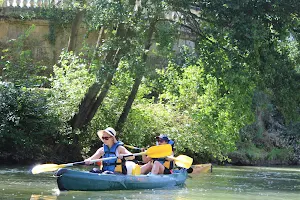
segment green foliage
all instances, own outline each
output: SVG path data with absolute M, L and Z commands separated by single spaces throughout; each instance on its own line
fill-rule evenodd
M 278 69 L 282 66 L 286 66 L 285 70 L 293 66 L 288 59 L 284 59 L 286 55 L 276 41 L 280 32 L 282 39 L 288 36 L 283 29 L 288 27 L 270 27 L 270 23 L 265 23 L 264 8 L 260 7 L 256 14 L 252 13 L 253 9 L 251 1 L 246 3 L 241 2 L 228 4 L 217 1 L 210 4 L 199 2 L 201 9 L 200 18 L 195 17 L 194 23 L 199 19 L 198 27 L 194 27 L 198 35 L 197 48 L 198 60 L 196 64 L 189 64 L 188 58 L 176 64 L 170 63 L 167 69 L 160 70 L 158 78 L 145 84 L 153 88 L 142 87 L 136 102 L 149 105 L 157 106 L 151 101 L 142 100 L 144 96 L 151 91 L 158 93 L 161 103 L 173 111 L 190 118 L 189 129 L 196 136 L 195 143 L 183 145 L 190 151 L 197 153 L 210 154 L 219 159 L 224 159 L 227 153 L 235 149 L 235 143 L 239 137 L 238 130 L 254 120 L 253 103 L 253 95 L 255 90 L 271 91 L 273 100 L 279 100 L 282 95 L 273 93 L 284 90 L 284 84 L 280 84 L 280 88 L 276 87 L 274 77 L 283 73 L 272 69 L 273 65 Z M 166 52 L 170 52 L 173 40 L 166 37 L 177 28 L 166 22 L 161 22 L 156 25 L 157 32 L 156 37 L 159 51 L 161 43 L 165 48 Z M 101 108 L 101 112 L 106 114 L 110 112 L 117 114 L 121 112 L 122 102 L 129 89 L 121 86 L 119 91 L 112 88 L 111 93 L 114 97 L 123 94 L 120 101 L 110 101 L 110 109 Z M 111 16 L 116 14 L 117 3 L 108 8 L 108 3 L 103 10 L 110 9 Z M 250 17 L 242 17 L 247 11 L 243 9 L 250 7 Z M 133 17 L 127 19 L 126 24 L 134 22 Z M 97 20 L 108 19 L 101 14 Z M 276 62 L 275 57 L 281 57 L 282 62 Z M 112 113 L 110 121 L 114 122 L 116 118 Z M 291 102 L 297 102 L 297 95 L 295 98 L 291 98 Z M 180 4 L 181 8 L 185 10 L 187 5 Z M 287 94 L 292 94 L 290 90 L 286 94 L 283 99 L 287 99 Z M 281 102 L 282 109 L 288 107 Z M 181 133 L 180 140 L 186 141 Z M 131 111 L 130 117 L 136 117 Z M 140 126 L 146 122 L 133 125 Z M 258 4 L 265 5 L 260 0 Z M 145 112 L 138 112 L 140 116 Z M 160 11 L 167 7 L 162 6 Z M 173 2 L 175 7 L 178 2 Z M 127 83 L 121 82 L 120 86 Z M 109 99 L 114 99 L 110 94 Z M 116 107 L 111 107 L 115 102 Z M 149 13 L 153 11 L 151 6 Z M 125 19 L 121 17 L 117 19 Z
M 227 113 L 231 113 L 229 116 L 236 118 L 232 122 L 238 121 L 241 125 L 235 126 L 241 128 L 252 120 L 251 113 L 256 114 L 258 119 L 256 123 L 260 123 L 275 113 L 274 110 L 284 115 L 283 125 L 293 121 L 299 121 L 299 92 L 299 74 L 297 71 L 299 67 L 299 54 L 296 52 L 299 45 L 299 2 L 290 1 L 280 2 L 270 2 L 262 0 L 256 1 L 233 1 L 229 3 L 222 1 L 210 1 L 208 2 L 200 1 L 193 4 L 199 8 L 197 16 L 190 14 L 186 9 L 188 8 L 181 4 L 179 9 L 184 13 L 183 17 L 187 21 L 188 25 L 198 36 L 198 40 L 196 46 L 196 50 L 199 55 L 199 63 L 204 69 L 203 73 L 215 79 L 217 87 L 216 93 L 210 93 L 211 98 L 215 97 L 215 101 L 220 102 L 220 99 L 227 98 L 225 106 L 219 103 L 217 104 L 222 106 L 217 112 L 224 107 Z M 265 132 L 268 126 L 277 126 L 274 121 L 269 123 L 262 123 L 258 128 L 253 140 L 248 141 L 256 144 L 264 140 L 276 130 L 270 129 L 271 133 L 266 134 Z M 267 102 L 261 101 L 254 95 L 258 93 L 265 95 L 268 100 Z M 214 113 L 210 111 L 209 118 L 213 119 Z M 206 81 L 203 85 L 207 86 L 211 84 Z M 272 141 L 269 147 L 273 146 Z M 253 110 L 249 110 L 252 105 Z M 198 114 L 204 116 L 202 112 Z M 178 83 L 174 85 L 178 87 Z M 240 149 L 244 149 L 243 145 Z
M 235 142 L 238 137 L 238 130 L 248 123 L 253 120 L 253 113 L 251 109 L 252 101 L 252 92 L 251 81 L 247 81 L 246 74 L 233 69 L 233 65 L 229 60 L 224 51 L 215 49 L 211 51 L 203 49 L 202 55 L 196 64 L 192 65 L 188 64 L 194 62 L 193 59 L 187 58 L 187 60 L 179 62 L 181 64 L 170 64 L 166 70 L 159 71 L 161 88 L 164 88 L 160 98 L 186 115 L 190 116 L 193 120 L 192 130 L 196 133 L 192 135 L 202 135 L 202 142 L 198 141 L 198 152 L 211 155 L 221 160 L 225 158 L 227 153 L 235 149 Z M 217 56 L 218 60 L 212 58 Z M 185 66 L 185 68 L 180 68 L 180 66 Z
M 176 146 L 177 152 L 185 152 L 185 150 L 192 147 L 195 143 L 200 142 L 195 139 L 191 140 L 192 136 L 196 137 L 190 130 L 189 124 L 192 120 L 187 117 L 172 109 L 172 107 L 166 106 L 162 104 L 151 104 L 142 104 L 136 105 L 130 114 L 128 121 L 124 129 L 124 134 L 123 138 L 125 142 L 129 142 L 135 145 L 144 146 L 151 145 L 155 145 L 155 136 L 162 134 L 166 134 L 172 139 L 176 141 Z
M 56 40 L 56 33 L 58 29 L 58 28 L 69 25 L 72 21 L 75 15 L 76 9 L 70 7 L 69 9 L 62 9 L 58 8 L 58 9 L 54 7 L 49 7 L 51 8 L 42 9 L 39 13 L 38 11 L 38 16 L 35 17 L 44 19 L 49 20 L 49 32 L 48 39 L 50 43 L 50 44 L 54 45 Z
M 284 115 L 288 120 L 292 119 L 297 120 L 296 108 L 299 104 L 299 95 L 295 91 L 299 89 L 298 78 L 299 75 L 295 73 L 296 66 L 300 64 L 296 54 L 291 55 L 291 48 L 285 48 L 291 41 L 295 42 L 299 35 L 299 18 L 295 16 L 299 13 L 298 4 L 291 0 L 288 6 L 289 1 L 281 2 L 269 2 L 260 0 L 258 1 L 235 1 L 225 4 L 221 1 L 215 1 L 208 4 L 207 2 L 198 2 L 201 9 L 201 14 L 204 18 L 202 25 L 205 37 L 200 41 L 208 40 L 214 45 L 225 50 L 232 62 L 232 68 L 236 71 L 243 73 L 247 73 L 248 80 L 252 81 L 258 89 L 268 93 Z M 199 45 L 201 53 L 203 45 Z M 219 67 L 213 71 L 220 71 Z M 213 60 L 219 60 L 218 56 Z M 216 67 L 214 64 L 209 66 Z
M 251 143 L 243 143 L 243 148 L 230 154 L 230 156 L 233 160 L 235 164 L 240 163 L 238 164 L 247 165 L 277 165 L 288 164 L 293 163 L 293 159 L 294 155 L 293 154 L 294 150 L 291 148 L 282 148 L 274 147 L 269 150 L 264 149 L 266 148 L 257 147 L 255 144 Z
M 86 92 L 88 88 L 95 80 L 95 75 L 89 72 L 93 69 L 93 64 L 90 64 L 89 61 L 84 58 L 84 55 L 77 56 L 71 52 L 70 53 L 63 51 L 61 54 L 59 63 L 53 67 L 52 87 L 51 106 L 55 111 L 62 121 L 66 122 L 74 115 L 78 108 L 80 102 Z
M 1 82 L 0 87 L 0 121 L 1 125 L 0 130 L 0 160 L 14 162 L 29 162 L 37 159 L 46 158 L 51 152 L 50 148 L 55 142 L 55 137 L 57 133 L 57 128 L 59 125 L 59 120 L 48 111 L 47 102 L 48 91 L 39 89 L 18 88 L 10 83 Z
M 156 32 L 155 36 L 156 48 L 157 54 L 161 56 L 165 55 L 165 57 L 170 54 L 173 53 L 173 49 L 177 38 L 178 39 L 179 38 L 177 34 L 178 34 L 178 26 L 173 26 L 175 25 L 171 23 L 166 21 L 161 21 L 163 22 L 158 22 L 156 26 Z
M 32 52 L 26 48 L 25 42 L 28 38 L 31 32 L 34 30 L 35 26 L 33 24 L 25 33 L 15 40 L 11 40 L 8 45 L 7 49 L 2 50 L 2 54 L 1 59 L 0 68 L 2 68 L 2 80 L 13 82 L 15 85 L 19 86 L 34 87 L 32 86 L 38 87 L 45 86 L 48 82 L 47 76 L 45 76 L 47 68 L 38 62 L 33 62 Z
M 161 133 L 167 134 L 176 141 L 177 153 L 183 153 L 202 154 L 211 156 L 221 160 L 226 159 L 227 152 L 232 151 L 235 147 L 235 142 L 238 137 L 237 133 L 240 128 L 252 118 L 251 105 L 252 101 L 248 101 L 248 112 L 245 112 L 246 107 L 245 102 L 238 97 L 233 94 L 223 95 L 221 85 L 216 78 L 210 75 L 206 74 L 204 68 L 199 65 L 190 65 L 180 69 L 176 64 L 169 65 L 168 70 L 159 70 L 160 82 L 155 84 L 162 88 L 160 98 L 163 101 L 156 103 L 151 99 L 143 98 L 152 90 L 149 87 L 149 81 L 145 80 L 141 86 L 133 107 L 124 128 L 119 136 L 122 141 L 136 146 L 145 146 L 154 144 L 154 136 Z M 130 85 L 134 82 L 127 71 L 128 65 L 123 61 L 116 74 L 108 95 L 104 103 L 93 120 L 89 132 L 90 137 L 86 140 L 92 142 L 98 141 L 96 134 L 97 130 L 110 126 L 116 123 L 130 90 Z M 242 114 L 238 105 L 244 108 Z M 88 147 L 85 152 L 90 150 Z
M 58 65 L 54 66 L 54 73 L 48 99 L 44 94 L 40 99 L 37 94 L 23 86 L 41 86 L 45 84 L 39 75 L 45 69 L 37 64 L 33 64 L 30 52 L 23 48 L 22 41 L 16 47 L 17 57 L 13 57 L 11 49 L 6 50 L 3 59 L 5 66 L 3 73 L 3 80 L 13 81 L 19 88 L 5 86 L 3 90 L 1 111 L 3 124 L 2 137 L 8 139 L 10 131 L 16 133 L 11 135 L 20 146 L 25 141 L 25 152 L 37 149 L 36 154 L 42 154 L 49 146 L 40 149 L 35 145 L 37 137 L 31 138 L 26 134 L 33 132 L 25 127 L 19 128 L 25 124 L 36 124 L 35 132 L 41 132 L 41 138 L 46 139 L 41 121 L 55 120 L 56 129 L 46 123 L 51 133 L 52 140 L 65 147 L 73 143 L 74 135 L 78 137 L 84 154 L 89 154 L 101 145 L 96 135 L 97 130 L 116 125 L 128 97 L 136 75 L 145 75 L 124 128 L 118 135 L 123 142 L 140 147 L 154 144 L 154 136 L 162 133 L 167 134 L 176 141 L 177 153 L 183 153 L 198 157 L 203 155 L 223 161 L 227 159 L 227 155 L 238 147 L 235 153 L 250 164 L 252 160 L 257 164 L 266 160 L 272 161 L 277 160 L 287 161 L 284 156 L 290 157 L 292 150 L 285 140 L 297 134 L 295 130 L 290 132 L 289 137 L 283 138 L 278 136 L 282 132 L 275 130 L 276 124 L 271 116 L 276 114 L 284 116 L 278 126 L 284 126 L 286 122 L 297 122 L 299 115 L 299 24 L 299 2 L 291 0 L 272 2 L 262 0 L 252 1 L 236 1 L 226 2 L 218 0 L 214 1 L 142 1 L 142 8 L 135 9 L 135 0 L 116 1 L 94 0 L 80 8 L 86 11 L 85 20 L 90 30 L 97 30 L 101 27 L 105 27 L 105 34 L 97 53 L 98 57 L 92 60 L 87 55 L 62 52 Z M 73 130 L 67 125 L 58 123 L 58 121 L 65 123 L 78 111 L 79 104 L 90 86 L 96 82 L 103 83 L 108 73 L 115 73 L 108 93 L 90 125 L 82 132 Z M 69 24 L 78 10 L 71 6 L 70 10 L 50 9 L 23 16 L 25 20 L 41 18 L 50 20 L 49 37 L 51 44 L 55 44 L 55 35 L 58 26 Z M 179 34 L 178 29 L 190 34 L 186 39 L 195 41 L 195 52 L 186 50 L 181 54 L 174 55 L 173 46 Z M 156 49 L 146 50 L 149 27 L 154 24 L 155 31 L 152 41 Z M 176 11 L 179 20 L 173 23 L 170 18 L 166 19 L 170 10 Z M 27 113 L 31 112 L 40 120 L 31 123 Z M 13 148 L 9 150 L 19 157 L 16 144 L 8 143 Z M 155 59 L 145 62 L 146 55 L 150 57 Z M 161 58 L 165 59 L 163 64 L 156 62 Z M 26 117 L 24 121 L 19 121 L 23 113 Z M 17 135 L 16 128 L 24 131 Z M 3 158 L 13 155 L 3 153 Z M 190 12 L 191 7 L 200 9 Z M 177 25 L 184 22 L 183 28 Z M 59 134 L 55 135 L 54 130 L 58 130 Z M 12 118 L 6 114 L 12 113 Z M 293 140 L 294 145 L 299 140 Z
M 0 119 L 1 123 L 0 136 L 1 140 L 0 149 L 0 160 L 4 162 L 21 162 L 26 163 L 35 160 L 44 160 L 48 158 L 52 159 L 58 131 L 59 127 L 61 126 L 60 121 L 54 113 L 48 108 L 48 98 L 50 94 L 49 90 L 39 88 L 45 86 L 49 83 L 47 77 L 45 76 L 47 68 L 40 64 L 44 61 L 38 62 L 34 61 L 32 57 L 31 51 L 27 50 L 26 41 L 35 27 L 33 26 L 22 35 L 8 44 L 6 49 L 3 50 L 1 60 L 2 75 L 1 79 L 5 82 L 1 81 L 0 90 L 0 109 L 1 115 Z
M 279 160 L 283 162 L 290 162 L 291 158 L 292 160 L 293 154 L 293 150 L 290 148 L 273 148 L 269 154 L 267 155 L 267 159 L 270 160 Z
M 227 94 L 222 94 L 222 82 L 217 80 L 216 77 L 205 73 L 204 69 L 199 66 L 190 66 L 184 69 L 181 76 L 171 76 L 173 80 L 168 79 L 164 87 L 168 89 L 161 96 L 161 98 L 167 100 L 168 104 L 172 105 L 183 114 L 188 116 L 192 119 L 189 132 L 191 132 L 197 145 L 190 145 L 189 149 L 196 153 L 197 152 L 208 153 L 221 160 L 225 158 L 226 152 L 232 151 L 235 147 L 235 142 L 238 137 L 238 130 L 251 119 L 252 115 L 251 111 L 248 107 L 248 112 L 241 113 L 239 106 L 247 108 L 245 105 L 245 99 L 243 103 L 237 96 L 235 96 L 233 91 Z M 175 74 L 171 65 L 167 72 L 161 72 L 163 76 L 167 77 L 171 74 Z M 194 137 L 198 135 L 200 137 Z
M 96 29 L 101 26 L 109 27 L 114 26 L 120 23 L 120 22 L 125 23 L 127 23 L 130 18 L 133 14 L 132 12 L 134 6 L 129 4 L 128 0 L 123 1 L 122 3 L 118 1 L 95 0 L 90 2 L 91 7 L 88 7 L 87 16 L 87 22 L 93 26 Z M 97 15 L 94 14 L 97 13 Z
M 253 144 L 248 145 L 250 146 L 246 146 L 245 150 L 244 148 L 243 150 L 250 161 L 251 160 L 252 162 L 263 161 L 266 157 L 267 153 L 264 149 L 260 148 L 258 148 Z

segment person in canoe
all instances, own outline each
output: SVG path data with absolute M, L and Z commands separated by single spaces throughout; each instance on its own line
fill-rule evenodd
M 150 171 L 152 175 L 162 174 L 171 174 L 173 169 L 174 163 L 173 159 L 169 158 L 160 158 L 154 159 L 143 154 L 142 159 L 144 163 L 147 163 L 142 166 L 141 167 L 141 174 L 148 174 Z M 173 152 L 174 150 L 174 141 L 169 139 L 167 135 L 166 135 L 160 134 L 162 135 L 156 136 L 157 145 L 159 145 L 170 144 L 172 147 Z
M 102 166 L 99 167 L 102 169 L 95 168 L 90 172 L 99 173 L 118 173 L 127 174 L 127 170 L 125 164 L 126 160 L 133 160 L 135 156 L 128 156 L 133 154 L 129 151 L 123 146 L 124 144 L 116 139 L 116 132 L 113 128 L 109 127 L 104 130 L 101 130 L 97 132 L 97 134 L 100 139 L 103 143 L 103 146 L 98 149 L 92 156 L 84 160 L 86 164 L 92 164 L 91 160 L 99 159 L 100 157 L 105 158 L 112 157 L 116 157 L 119 159 L 113 159 L 107 160 L 102 162 Z

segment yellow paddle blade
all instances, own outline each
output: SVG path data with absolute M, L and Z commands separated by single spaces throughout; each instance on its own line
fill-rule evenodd
M 43 172 L 49 172 L 54 171 L 60 168 L 63 168 L 64 166 L 65 165 L 51 164 L 40 164 L 42 165 L 37 165 L 34 167 L 33 168 L 31 171 L 32 171 L 32 174 L 37 174 Z
M 190 168 L 193 162 L 193 158 L 190 157 L 185 155 L 180 155 L 178 156 L 173 158 L 175 162 L 175 164 L 179 167 L 186 168 L 186 169 Z
M 160 158 L 168 156 L 172 154 L 172 148 L 170 144 L 167 144 L 163 145 L 153 146 L 148 149 L 147 150 L 145 153 L 148 156 L 152 158 Z

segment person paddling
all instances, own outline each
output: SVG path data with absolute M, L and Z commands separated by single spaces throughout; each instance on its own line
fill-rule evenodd
M 150 171 L 152 175 L 162 174 L 171 174 L 172 172 L 171 170 L 173 169 L 174 163 L 172 158 L 160 158 L 154 159 L 145 155 L 143 155 L 142 158 L 144 163 L 147 163 L 142 166 L 141 167 L 141 174 L 148 174 Z M 156 136 L 157 143 L 158 145 L 169 144 L 172 146 L 172 150 L 174 150 L 174 141 L 170 140 L 167 135 L 166 135 L 160 134 L 162 135 Z M 172 157 L 174 154 L 175 153 L 172 153 Z
M 126 160 L 133 160 L 135 156 L 128 156 L 133 154 L 129 151 L 123 146 L 124 144 L 116 139 L 116 132 L 113 128 L 109 127 L 104 130 L 101 130 L 97 132 L 97 134 L 100 139 L 103 143 L 103 146 L 98 149 L 92 156 L 84 160 L 86 164 L 92 164 L 91 160 L 99 159 L 100 157 L 105 158 L 112 157 L 116 157 L 119 159 L 113 159 L 107 160 L 102 162 L 102 169 L 99 169 L 95 168 L 90 172 L 101 173 L 118 173 L 127 174 L 127 170 L 125 164 L 125 155 L 126 157 L 127 155 Z

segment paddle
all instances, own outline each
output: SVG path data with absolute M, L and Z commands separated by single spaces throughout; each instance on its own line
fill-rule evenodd
M 159 158 L 168 156 L 172 154 L 172 149 L 171 145 L 167 144 L 165 145 L 153 146 L 148 149 L 144 152 L 137 153 L 129 155 L 126 155 L 126 157 L 132 156 L 147 155 L 152 158 Z M 32 174 L 37 174 L 43 172 L 47 172 L 54 171 L 60 168 L 70 167 L 76 165 L 84 165 L 85 163 L 85 161 L 82 161 L 78 162 L 63 164 L 43 164 L 37 165 L 31 170 L 32 172 Z M 116 159 L 118 157 L 107 157 L 109 158 L 104 158 L 92 160 L 89 162 L 94 163 L 100 161 L 104 161 L 112 159 Z
M 193 158 L 190 157 L 185 155 L 180 155 L 176 157 L 171 156 L 167 156 L 167 158 L 170 158 L 174 160 L 175 164 L 179 167 L 180 167 L 188 169 L 190 168 L 193 162 Z M 135 149 L 137 150 L 141 150 L 141 148 L 136 147 L 129 145 L 123 145 L 129 148 Z M 161 146 L 160 144 L 159 146 Z
M 188 169 L 190 168 L 193 162 L 193 158 L 190 157 L 185 155 L 180 155 L 176 157 L 171 156 L 167 156 L 167 158 L 170 158 L 174 160 L 176 165 L 179 167 L 185 168 Z
M 135 150 L 142 150 L 142 148 L 140 148 L 133 146 L 125 144 L 124 145 L 124 146 Z

